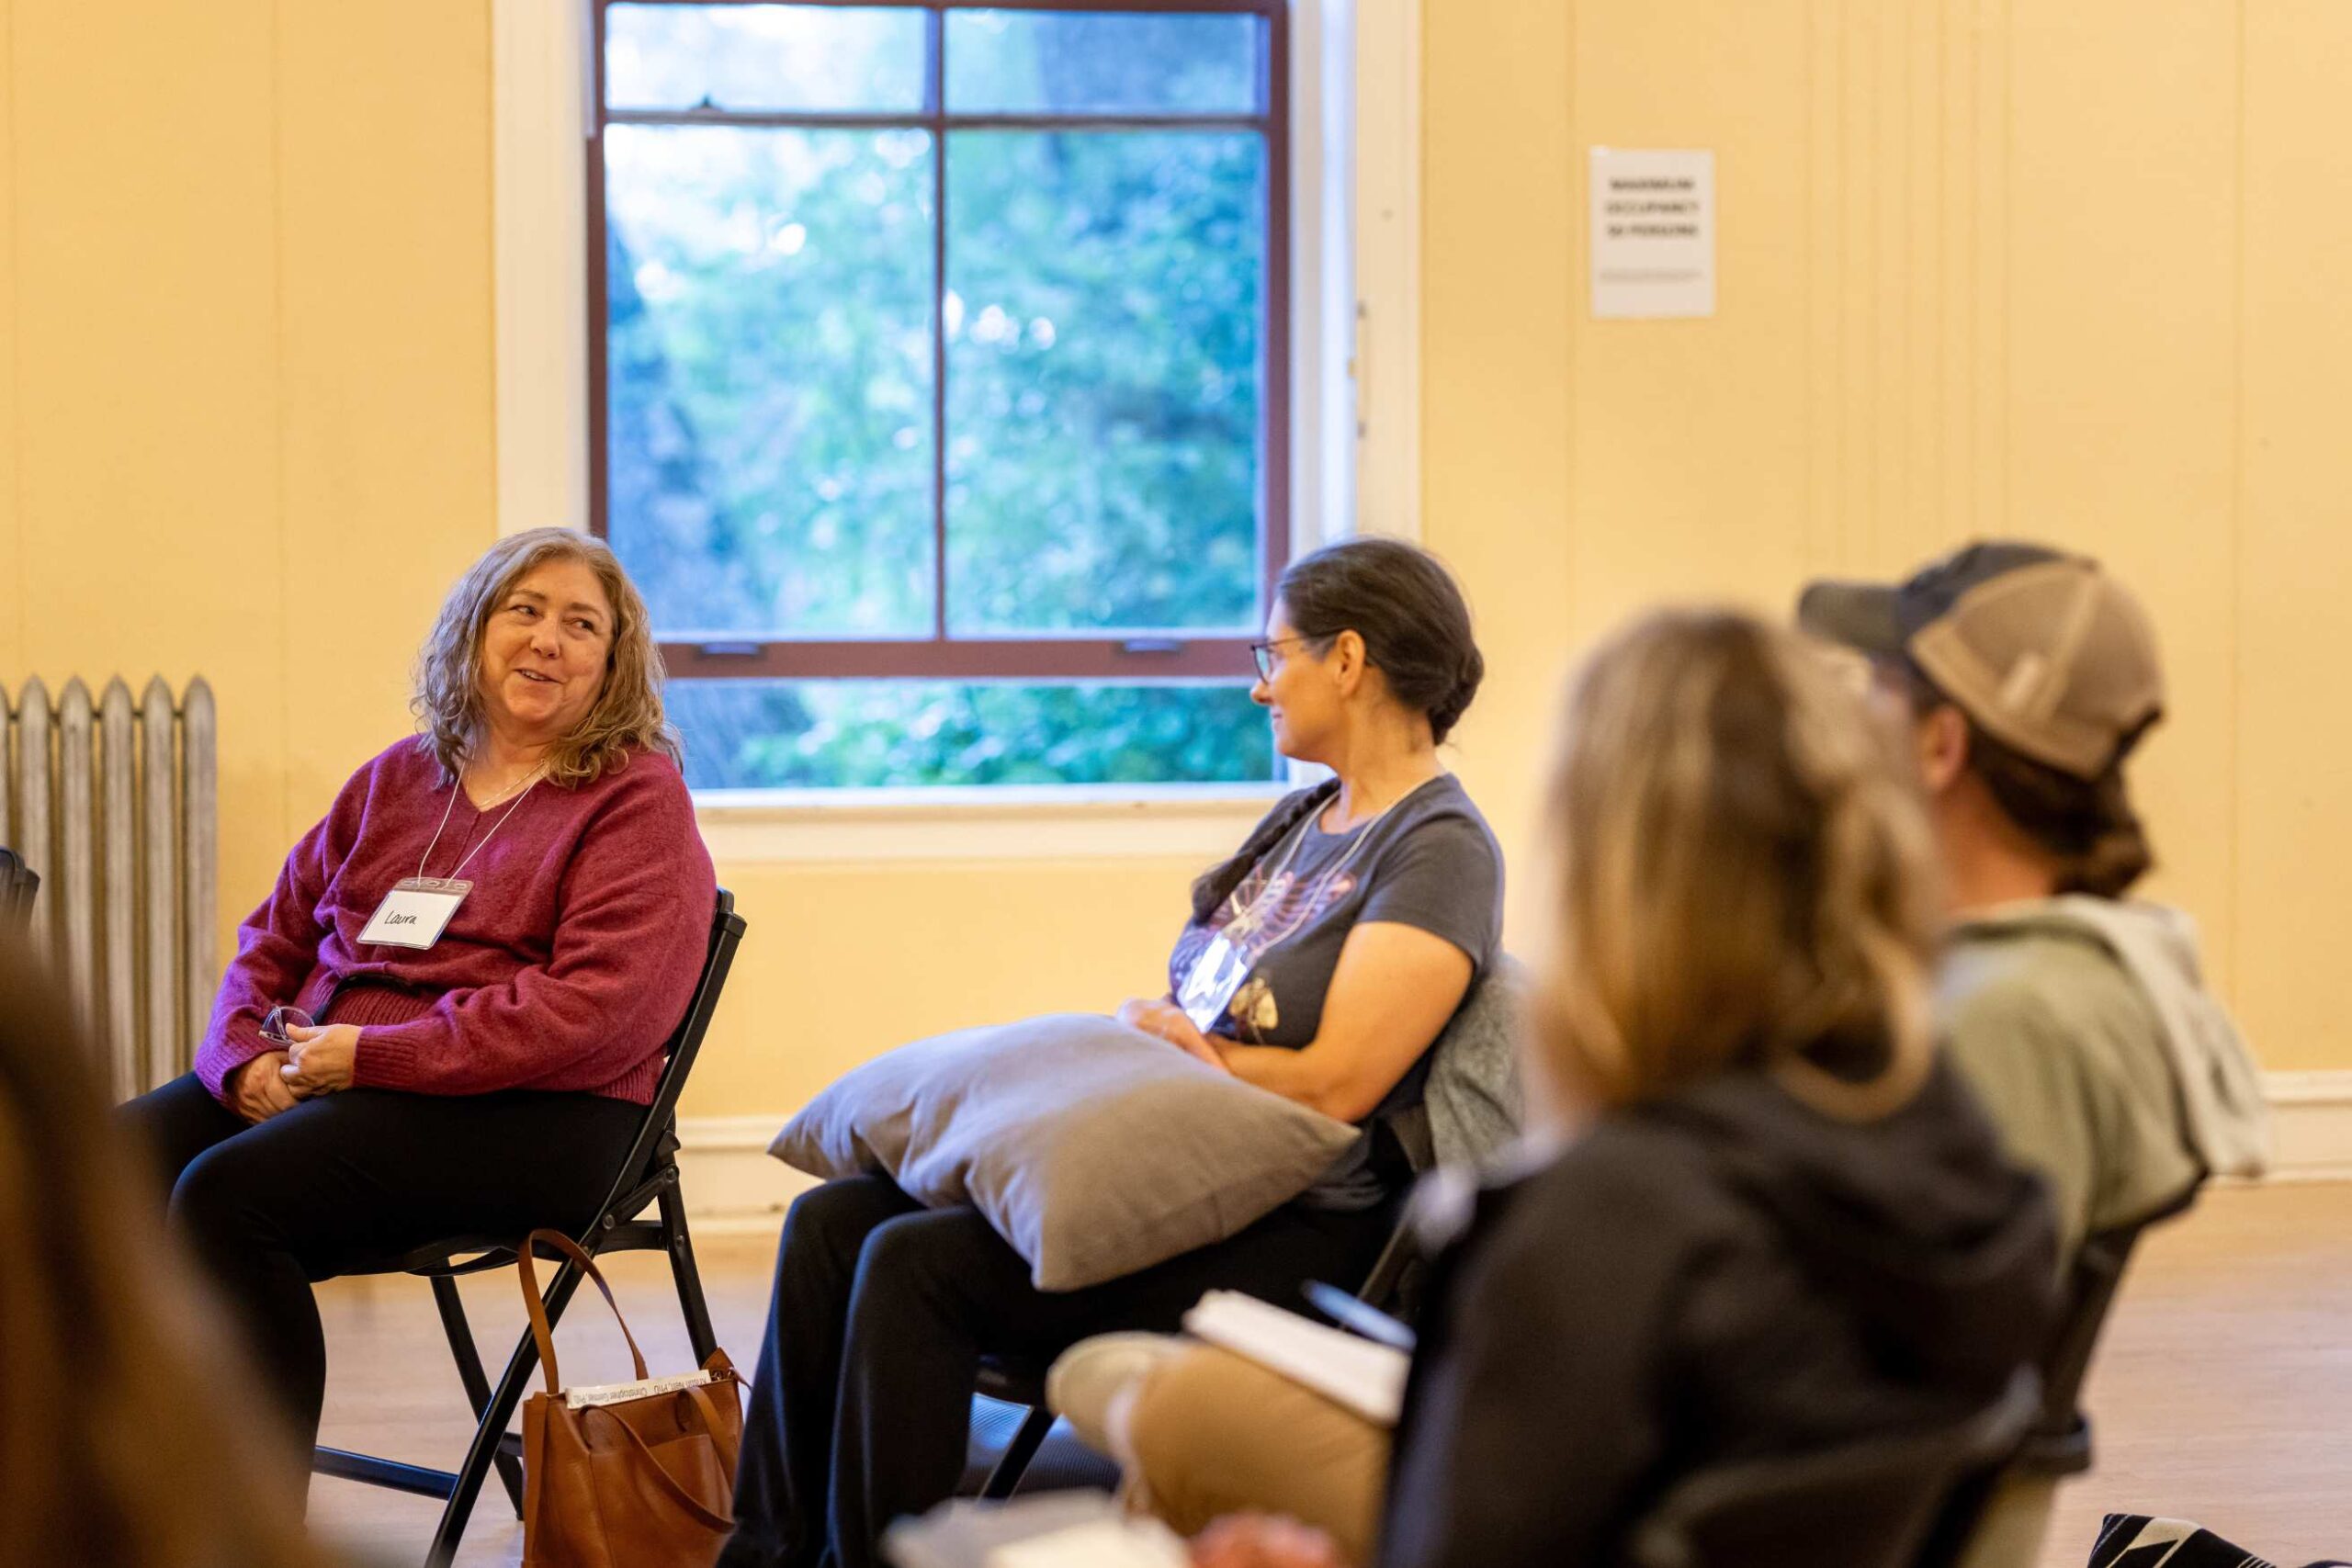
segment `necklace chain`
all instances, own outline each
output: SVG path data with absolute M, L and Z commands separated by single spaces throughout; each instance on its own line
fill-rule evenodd
M 544 764 L 535 769 L 514 786 L 477 809 L 478 818 L 511 795 L 518 796 L 480 842 L 470 848 L 444 880 L 454 880 L 516 811 L 544 772 Z M 453 813 L 456 800 L 463 791 L 463 773 L 452 785 L 452 793 L 442 819 L 420 861 L 417 876 L 420 881 L 424 880 L 425 868 Z

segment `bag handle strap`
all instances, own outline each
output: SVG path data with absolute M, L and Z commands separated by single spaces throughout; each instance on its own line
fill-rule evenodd
M 732 1531 L 736 1522 L 729 1513 L 717 1512 L 689 1492 L 661 1462 L 645 1441 L 628 1423 L 613 1416 L 614 1429 L 636 1450 L 646 1469 L 668 1495 L 694 1518 L 709 1529 Z M 730 1495 L 725 1501 L 731 1509 L 731 1483 L 736 1455 L 718 1420 L 715 1407 L 702 1386 L 686 1390 L 701 1409 L 710 1435 L 719 1450 L 723 1474 L 729 1478 Z M 594 1413 L 611 1414 L 600 1406 L 591 1406 L 582 1412 L 583 1416 Z
M 649 1379 L 648 1366 L 622 1315 L 613 1292 L 590 1255 L 560 1232 L 543 1228 L 531 1231 L 517 1253 L 518 1275 L 537 1348 L 544 1371 L 547 1393 L 553 1395 L 560 1392 L 552 1332 L 538 1287 L 533 1259 L 536 1247 L 544 1243 L 582 1269 L 605 1299 L 630 1350 L 638 1382 Z
M 730 1375 L 723 1382 L 688 1387 L 684 1391 L 698 1406 L 718 1454 L 723 1472 L 731 1480 L 737 1472 L 739 1457 L 739 1437 L 723 1425 L 710 1391 L 712 1387 L 724 1386 L 730 1391 L 730 1399 L 738 1402 L 740 1417 L 741 1382 Z

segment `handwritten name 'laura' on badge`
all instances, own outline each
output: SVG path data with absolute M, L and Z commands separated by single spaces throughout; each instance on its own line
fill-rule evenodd
M 410 878 L 397 884 L 359 934 L 361 942 L 390 944 L 422 950 L 434 947 L 472 886 L 469 881 L 444 879 Z

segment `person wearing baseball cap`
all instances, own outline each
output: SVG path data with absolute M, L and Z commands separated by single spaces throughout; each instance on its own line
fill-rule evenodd
M 2183 912 L 2125 897 L 2155 860 L 2127 786 L 2129 759 L 2165 714 L 2165 690 L 2154 626 L 2135 596 L 2095 560 L 2034 543 L 1976 542 L 1895 583 L 1815 581 L 1799 598 L 1799 625 L 1819 637 L 1866 656 L 1906 727 L 1942 859 L 1949 921 L 1935 1000 L 1945 1045 L 1981 1098 L 2014 1156 L 2044 1175 L 2058 1213 L 2065 1258 L 2088 1234 L 2145 1221 L 2183 1205 L 2208 1173 L 2257 1174 L 2267 1158 L 2267 1124 L 2256 1066 L 2234 1024 L 2202 985 L 2194 925 Z M 2048 1518 L 2048 1482 L 2007 1485 L 1969 1564 L 2033 1561 Z

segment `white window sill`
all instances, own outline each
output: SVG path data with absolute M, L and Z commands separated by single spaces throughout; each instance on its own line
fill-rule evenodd
M 1230 852 L 1289 784 L 1271 782 L 1253 784 L 983 786 L 859 790 L 706 791 L 695 794 L 698 823 L 712 855 L 720 865 L 1065 859 L 1181 859 L 1205 863 Z

